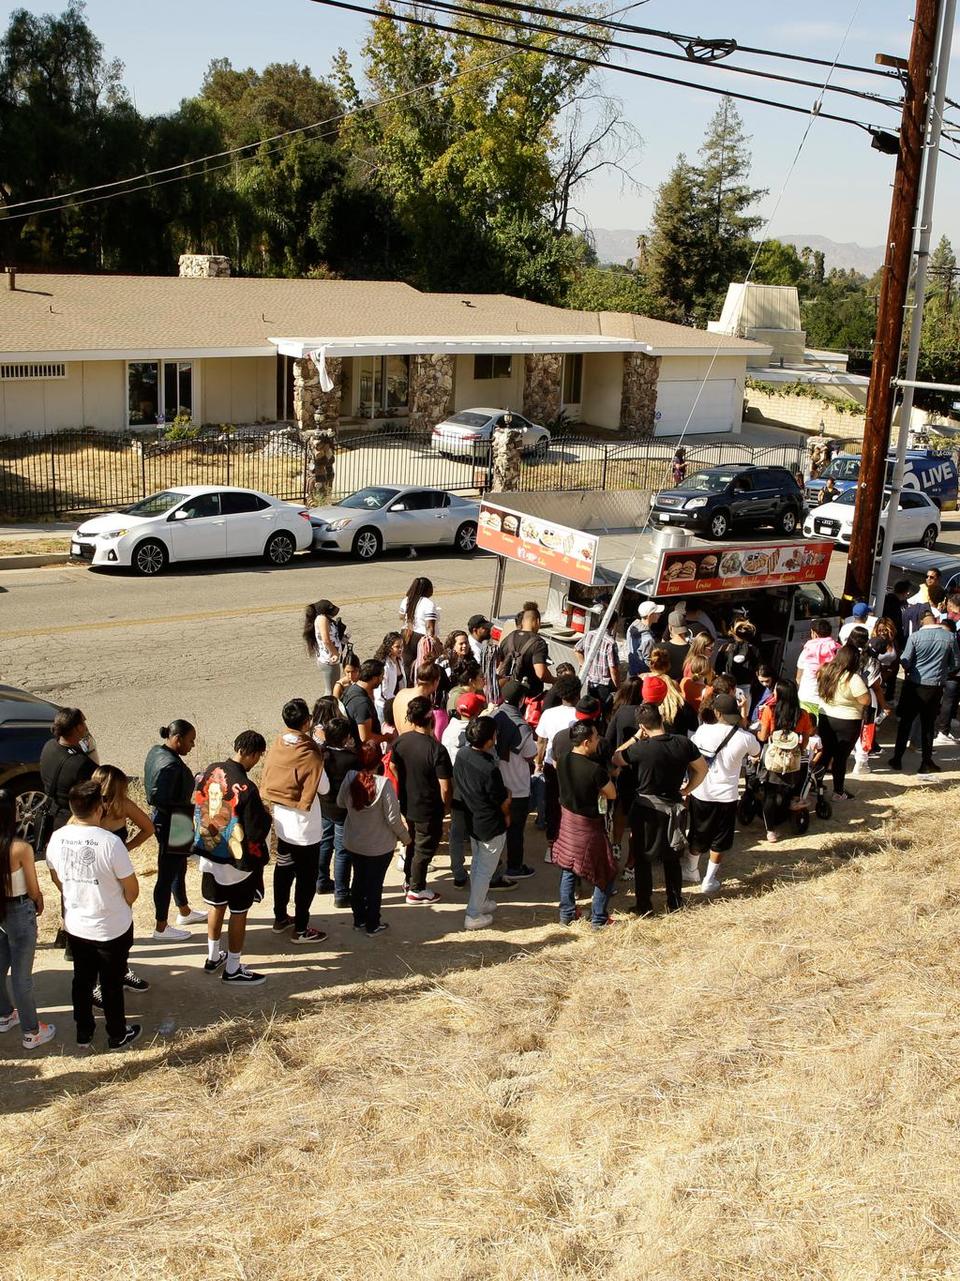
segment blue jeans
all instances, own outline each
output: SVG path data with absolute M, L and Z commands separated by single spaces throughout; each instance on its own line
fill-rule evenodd
M 466 918 L 474 918 L 485 915 L 484 906 L 486 901 L 490 883 L 498 868 L 505 843 L 505 832 L 486 840 L 471 838 L 472 854 L 470 876 L 470 893 L 466 913 Z
M 317 885 L 318 889 L 330 883 L 331 861 L 334 867 L 335 897 L 349 897 L 349 860 L 346 865 L 344 878 L 338 875 L 338 868 L 342 860 L 344 823 L 324 814 L 320 847 L 320 858 Z M 341 878 L 346 882 L 341 886 Z
M 7 977 L 9 973 L 14 1003 L 19 1014 L 22 1033 L 37 1032 L 39 1025 L 38 1015 L 32 992 L 33 986 L 32 973 L 37 937 L 36 909 L 32 900 L 25 897 L 7 901 L 4 919 L 0 923 L 0 1017 L 8 1017 L 14 1009 L 8 990 Z
M 561 924 L 569 924 L 577 917 L 576 892 L 577 876 L 571 869 L 561 869 L 559 896 Z M 593 894 L 591 912 L 591 922 L 596 928 L 607 923 L 609 902 L 616 882 L 605 888 L 596 885 Z

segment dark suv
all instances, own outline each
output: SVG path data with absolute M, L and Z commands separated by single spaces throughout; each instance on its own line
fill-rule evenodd
M 679 487 L 662 491 L 654 496 L 651 512 L 652 525 L 679 525 L 685 528 L 703 531 L 707 537 L 722 539 L 735 527 L 770 525 L 786 536 L 793 536 L 801 523 L 803 503 L 802 491 L 795 478 L 786 468 L 777 466 L 763 467 L 750 464 L 734 464 L 709 468 L 689 476 Z
M 24 839 L 32 842 L 37 812 L 44 799 L 39 770 L 40 753 L 51 734 L 51 724 L 59 709 L 56 705 L 16 688 L 0 685 L 0 786 L 13 794 L 17 804 L 18 833 Z

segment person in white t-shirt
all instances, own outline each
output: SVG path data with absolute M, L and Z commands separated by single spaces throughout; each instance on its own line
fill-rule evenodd
M 556 734 L 572 725 L 576 719 L 576 705 L 581 693 L 581 680 L 575 676 L 561 676 L 554 682 L 554 692 L 561 702 L 543 712 L 536 727 L 537 749 L 535 772 L 542 773 L 544 782 L 546 821 L 547 861 L 559 831 L 561 812 L 559 786 L 552 747 Z
M 427 644 L 419 658 L 425 661 L 429 657 L 439 657 L 439 609 L 433 599 L 434 586 L 427 577 L 418 577 L 413 580 L 399 607 L 404 643 L 403 661 L 407 685 L 412 684 L 415 680 L 421 639 L 427 638 Z
M 702 893 L 710 894 L 720 889 L 719 870 L 723 855 L 733 844 L 739 793 L 739 777 L 744 760 L 759 757 L 761 748 L 755 736 L 741 727 L 741 717 L 736 698 L 729 694 L 716 694 L 710 705 L 716 717 L 715 724 L 701 724 L 691 739 L 709 765 L 705 779 L 689 796 L 691 854 L 684 860 L 683 878 L 688 884 L 699 881 L 699 860 L 702 853 L 709 853 L 707 869 L 701 884 Z
M 847 642 L 855 628 L 862 627 L 866 629 L 868 636 L 872 635 L 878 620 L 877 616 L 873 614 L 868 603 L 863 601 L 854 603 L 849 620 L 840 629 L 838 638 L 841 645 Z
M 126 847 L 120 837 L 101 827 L 107 811 L 99 784 L 91 780 L 73 786 L 68 796 L 73 822 L 55 831 L 45 853 L 52 878 L 63 899 L 64 925 L 70 940 L 73 962 L 73 1009 L 79 1049 L 89 1049 L 95 1033 L 93 989 L 99 984 L 110 1050 L 127 1047 L 141 1035 L 142 1025 L 126 1023 L 123 982 L 133 937 L 132 905 L 139 895 L 139 885 Z

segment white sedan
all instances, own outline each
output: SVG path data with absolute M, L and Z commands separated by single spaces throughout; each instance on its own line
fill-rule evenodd
M 922 546 L 931 551 L 936 545 L 940 534 L 940 511 L 934 502 L 924 494 L 904 489 L 901 495 L 895 525 L 894 546 Z M 804 522 L 803 532 L 806 537 L 830 537 L 841 547 L 848 548 L 852 537 L 856 489 L 845 492 L 829 503 L 818 505 L 808 512 Z M 888 523 L 890 491 L 886 490 L 878 540 L 878 550 L 882 548 Z
M 71 539 L 71 556 L 99 567 L 129 567 L 141 575 L 152 576 L 162 572 L 169 563 L 243 556 L 263 556 L 270 565 L 283 566 L 298 552 L 311 547 L 312 535 L 309 510 L 252 490 L 227 486 L 180 486 L 153 494 L 126 509 L 93 518 L 81 524 Z
M 311 511 L 314 550 L 351 553 L 360 560 L 371 561 L 385 549 L 447 544 L 467 555 L 476 549 L 479 502 L 440 490 L 408 486 L 367 486 L 332 505 Z
M 487 459 L 494 429 L 504 418 L 505 410 L 490 408 L 472 408 L 451 415 L 437 424 L 432 430 L 431 443 L 433 450 L 445 456 Z M 513 427 L 522 431 L 521 452 L 541 460 L 546 457 L 551 443 L 550 433 L 547 429 L 526 419 L 518 413 L 511 413 Z

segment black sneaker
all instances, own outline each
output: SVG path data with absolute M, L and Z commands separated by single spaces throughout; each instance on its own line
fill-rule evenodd
M 921 762 L 918 772 L 922 774 L 931 773 L 938 773 L 942 772 L 942 767 L 932 761 Z
M 240 985 L 244 984 L 249 986 L 260 985 L 266 982 L 266 976 L 256 972 L 248 970 L 241 964 L 234 973 L 223 972 L 221 982 Z
M 459 879 L 455 878 L 454 883 L 455 887 L 460 888 L 464 888 L 468 886 L 469 882 L 468 877 L 464 877 Z
M 281 933 L 292 927 L 294 923 L 291 917 L 285 916 L 282 918 L 275 918 L 271 928 L 273 932 Z
M 351 899 L 348 897 L 335 897 L 334 902 L 335 908 L 351 908 Z
M 100 984 L 97 984 L 94 988 L 92 993 L 91 1000 L 94 1007 L 103 1010 L 103 1005 L 102 994 Z
M 128 969 L 123 980 L 123 987 L 130 990 L 141 992 L 147 991 L 150 987 L 150 983 L 136 974 L 132 969 Z
M 535 875 L 535 869 L 525 864 L 518 869 L 508 869 L 507 876 L 509 879 L 516 880 L 528 878 Z
M 335 882 L 331 879 L 323 880 L 317 882 L 317 894 L 331 894 L 335 892 Z
M 502 876 L 489 883 L 489 890 L 495 892 L 504 892 L 512 890 L 516 887 L 517 882 L 509 877 Z
M 366 930 L 367 935 L 371 937 L 377 934 L 379 934 L 389 929 L 389 923 L 382 922 L 373 929 L 371 931 L 370 929 Z
M 221 949 L 216 959 L 207 959 L 204 963 L 204 969 L 205 973 L 213 973 L 220 969 L 224 964 L 227 958 L 227 952 Z
M 142 1025 L 138 1024 L 130 1024 L 126 1026 L 125 1035 L 118 1041 L 108 1040 L 108 1048 L 111 1050 L 117 1050 L 125 1048 L 131 1044 L 139 1038 L 142 1032 Z

